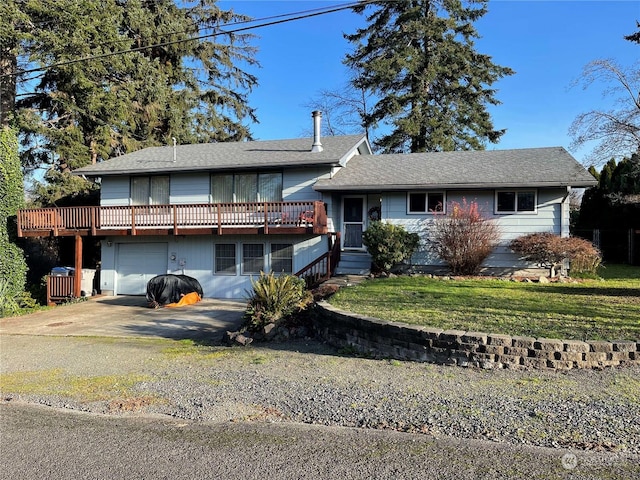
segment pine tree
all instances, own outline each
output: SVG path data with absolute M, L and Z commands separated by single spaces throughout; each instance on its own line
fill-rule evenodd
M 514 73 L 511 69 L 496 65 L 489 56 L 478 53 L 473 46 L 478 34 L 472 24 L 487 12 L 487 2 L 478 0 L 398 0 L 376 2 L 373 13 L 367 16 L 368 26 L 345 38 L 356 45 L 355 52 L 346 56 L 345 63 L 357 73 L 352 83 L 356 88 L 371 92 L 380 99 L 362 122 L 366 128 L 388 122 L 392 128 L 390 132 L 373 143 L 385 153 L 484 149 L 486 142 L 496 143 L 506 130 L 495 130 L 487 109 L 488 105 L 497 105 L 496 90 L 490 86 L 501 78 Z M 362 13 L 369 7 L 357 6 L 356 12 Z
M 203 0 L 193 4 L 163 0 L 44 0 L 19 4 L 33 27 L 29 38 L 22 42 L 22 58 L 31 65 L 47 68 L 30 82 L 21 84 L 26 94 L 16 103 L 18 124 L 24 139 L 23 164 L 27 169 L 47 165 L 60 173 L 149 146 L 171 144 L 173 137 L 180 143 L 192 143 L 249 139 L 251 135 L 245 124 L 247 119 L 256 120 L 254 112 L 248 105 L 247 95 L 258 80 L 238 66 L 255 64 L 255 49 L 249 45 L 250 36 L 221 34 L 204 38 L 199 37 L 220 33 L 221 25 L 246 17 L 218 9 L 215 0 Z M 79 63 L 73 60 L 88 57 L 99 57 Z

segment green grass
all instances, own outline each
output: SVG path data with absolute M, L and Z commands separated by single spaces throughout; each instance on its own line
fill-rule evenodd
M 83 402 L 97 401 L 120 397 L 124 398 L 132 396 L 133 387 L 138 383 L 149 379 L 145 376 L 132 374 L 126 375 L 96 376 L 88 377 L 68 375 L 62 369 L 50 369 L 52 370 L 24 371 L 0 374 L 0 383 L 2 392 L 26 395 L 58 395 L 73 398 Z
M 422 277 L 402 277 L 372 280 L 353 287 L 340 289 L 330 300 L 331 304 L 341 309 L 382 319 L 439 328 L 538 337 L 586 340 L 640 340 L 640 267 L 612 265 L 599 270 L 599 280 L 584 280 L 579 283 L 522 283 L 496 279 L 445 280 Z

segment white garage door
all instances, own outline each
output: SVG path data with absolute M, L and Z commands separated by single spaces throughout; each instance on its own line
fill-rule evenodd
M 146 286 L 148 281 L 156 275 L 167 273 L 167 255 L 168 247 L 166 243 L 126 244 L 119 244 L 116 266 L 117 275 L 116 294 L 127 295 L 142 295 L 146 294 Z

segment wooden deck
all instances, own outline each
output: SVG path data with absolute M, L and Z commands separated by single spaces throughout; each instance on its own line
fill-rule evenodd
M 19 237 L 62 236 L 180 235 L 271 234 L 328 234 L 326 209 L 322 201 L 303 201 L 299 202 L 272 202 L 123 206 L 60 207 L 20 210 L 17 216 Z

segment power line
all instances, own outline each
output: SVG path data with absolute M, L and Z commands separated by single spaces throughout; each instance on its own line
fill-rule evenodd
M 21 75 L 49 70 L 49 69 L 78 63 L 147 50 L 152 48 L 163 47 L 181 43 L 215 37 L 221 35 L 227 35 L 264 27 L 310 18 L 353 8 L 359 5 L 365 5 L 373 2 L 376 0 L 361 0 L 354 3 L 339 5 L 312 10 L 304 11 L 300 15 L 296 14 L 286 14 L 265 18 L 267 19 L 283 17 L 287 17 L 290 15 L 298 15 L 293 17 L 280 19 L 254 25 L 227 30 L 222 30 L 213 33 L 190 38 L 163 42 L 146 46 L 85 57 L 56 63 L 46 66 L 29 69 L 19 70 L 15 72 L 0 75 L 0 78 Z M 240 24 L 245 23 L 252 23 L 262 21 L 262 19 L 239 22 Z

